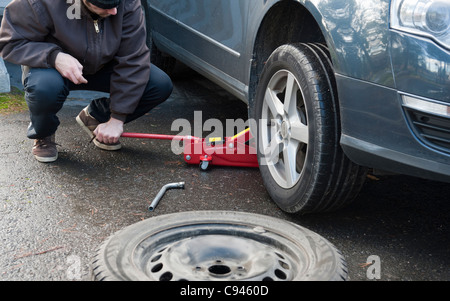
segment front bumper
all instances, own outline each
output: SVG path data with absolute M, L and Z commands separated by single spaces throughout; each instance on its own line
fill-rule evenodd
M 450 183 L 450 149 L 446 146 L 436 147 L 436 143 L 427 143 L 421 135 L 419 126 L 414 123 L 415 118 L 420 118 L 424 116 L 423 112 L 414 111 L 403 105 L 403 94 L 394 89 L 340 75 L 337 75 L 341 109 L 342 133 L 341 144 L 348 157 L 357 164 L 386 171 Z M 440 118 L 438 124 L 450 127 L 450 119 Z M 430 122 L 436 122 L 437 118 L 429 118 Z
M 337 74 L 337 78 L 342 120 L 342 147 L 351 160 L 362 165 L 383 170 L 446 182 L 450 182 L 450 52 L 428 39 L 392 30 L 390 30 L 390 51 L 392 74 L 395 85 L 390 87 Z

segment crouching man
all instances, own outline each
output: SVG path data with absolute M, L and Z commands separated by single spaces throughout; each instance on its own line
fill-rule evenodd
M 100 149 L 112 151 L 122 148 L 119 139 L 123 133 L 123 125 L 144 115 L 169 97 L 173 87 L 170 78 L 162 71 L 150 63 L 150 52 L 146 44 L 146 28 L 140 0 L 76 0 L 72 1 L 58 0 L 13 0 L 5 9 L 0 32 L 0 54 L 5 60 L 22 66 L 25 97 L 29 108 L 31 121 L 27 133 L 28 138 L 34 139 L 33 154 L 38 161 L 47 163 L 56 161 L 58 157 L 55 136 L 60 122 L 57 116 L 71 90 L 91 90 L 109 93 L 110 97 L 93 100 L 76 118 L 78 123 Z M 76 10 L 80 15 L 70 18 L 69 10 L 73 9 L 73 5 L 79 5 Z

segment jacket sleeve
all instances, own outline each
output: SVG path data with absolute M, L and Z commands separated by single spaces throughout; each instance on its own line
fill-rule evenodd
M 48 13 L 38 0 L 14 0 L 5 9 L 0 31 L 0 54 L 5 60 L 16 64 L 39 68 L 47 68 L 54 67 L 54 63 L 57 53 L 61 51 L 60 47 L 52 43 L 44 42 L 51 29 L 48 18 Z
M 142 97 L 150 76 L 150 52 L 146 44 L 146 31 L 144 18 L 142 9 L 139 1 L 133 0 L 125 1 L 121 44 L 115 57 L 116 63 L 111 79 L 111 85 L 110 96 L 111 102 L 110 107 L 112 115 L 111 116 L 120 120 L 125 121 L 126 115 L 133 113 Z

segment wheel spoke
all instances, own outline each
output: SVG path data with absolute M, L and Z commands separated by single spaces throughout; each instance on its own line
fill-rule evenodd
M 283 107 L 283 105 L 279 99 L 276 95 L 275 91 L 271 89 L 267 89 L 265 96 L 265 101 L 274 117 L 281 116 L 284 114 Z
M 298 177 L 298 175 L 296 171 L 296 156 L 299 144 L 295 142 L 291 142 L 285 147 L 283 151 L 284 167 L 286 184 L 290 187 L 294 185 Z
M 309 133 L 308 126 L 302 123 L 299 118 L 295 118 L 293 122 L 291 122 L 291 139 L 303 143 L 308 144 L 309 138 Z
M 296 109 L 296 102 L 295 100 L 296 96 L 296 92 L 298 89 L 298 87 L 296 83 L 295 78 L 292 73 L 288 73 L 286 85 L 286 89 L 284 103 L 284 111 L 287 112 L 294 112 Z
M 280 146 L 281 141 L 278 139 L 278 135 L 275 135 L 272 139 L 269 144 L 265 150 L 265 155 L 266 163 L 270 163 L 274 165 L 278 163 L 279 157 L 280 151 L 281 153 Z

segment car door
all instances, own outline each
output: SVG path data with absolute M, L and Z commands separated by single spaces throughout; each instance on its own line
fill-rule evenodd
M 153 36 L 158 46 L 170 54 L 198 70 L 211 75 L 228 86 L 243 93 L 245 89 L 246 65 L 243 53 L 245 49 L 245 35 L 249 1 L 233 0 L 150 0 Z

